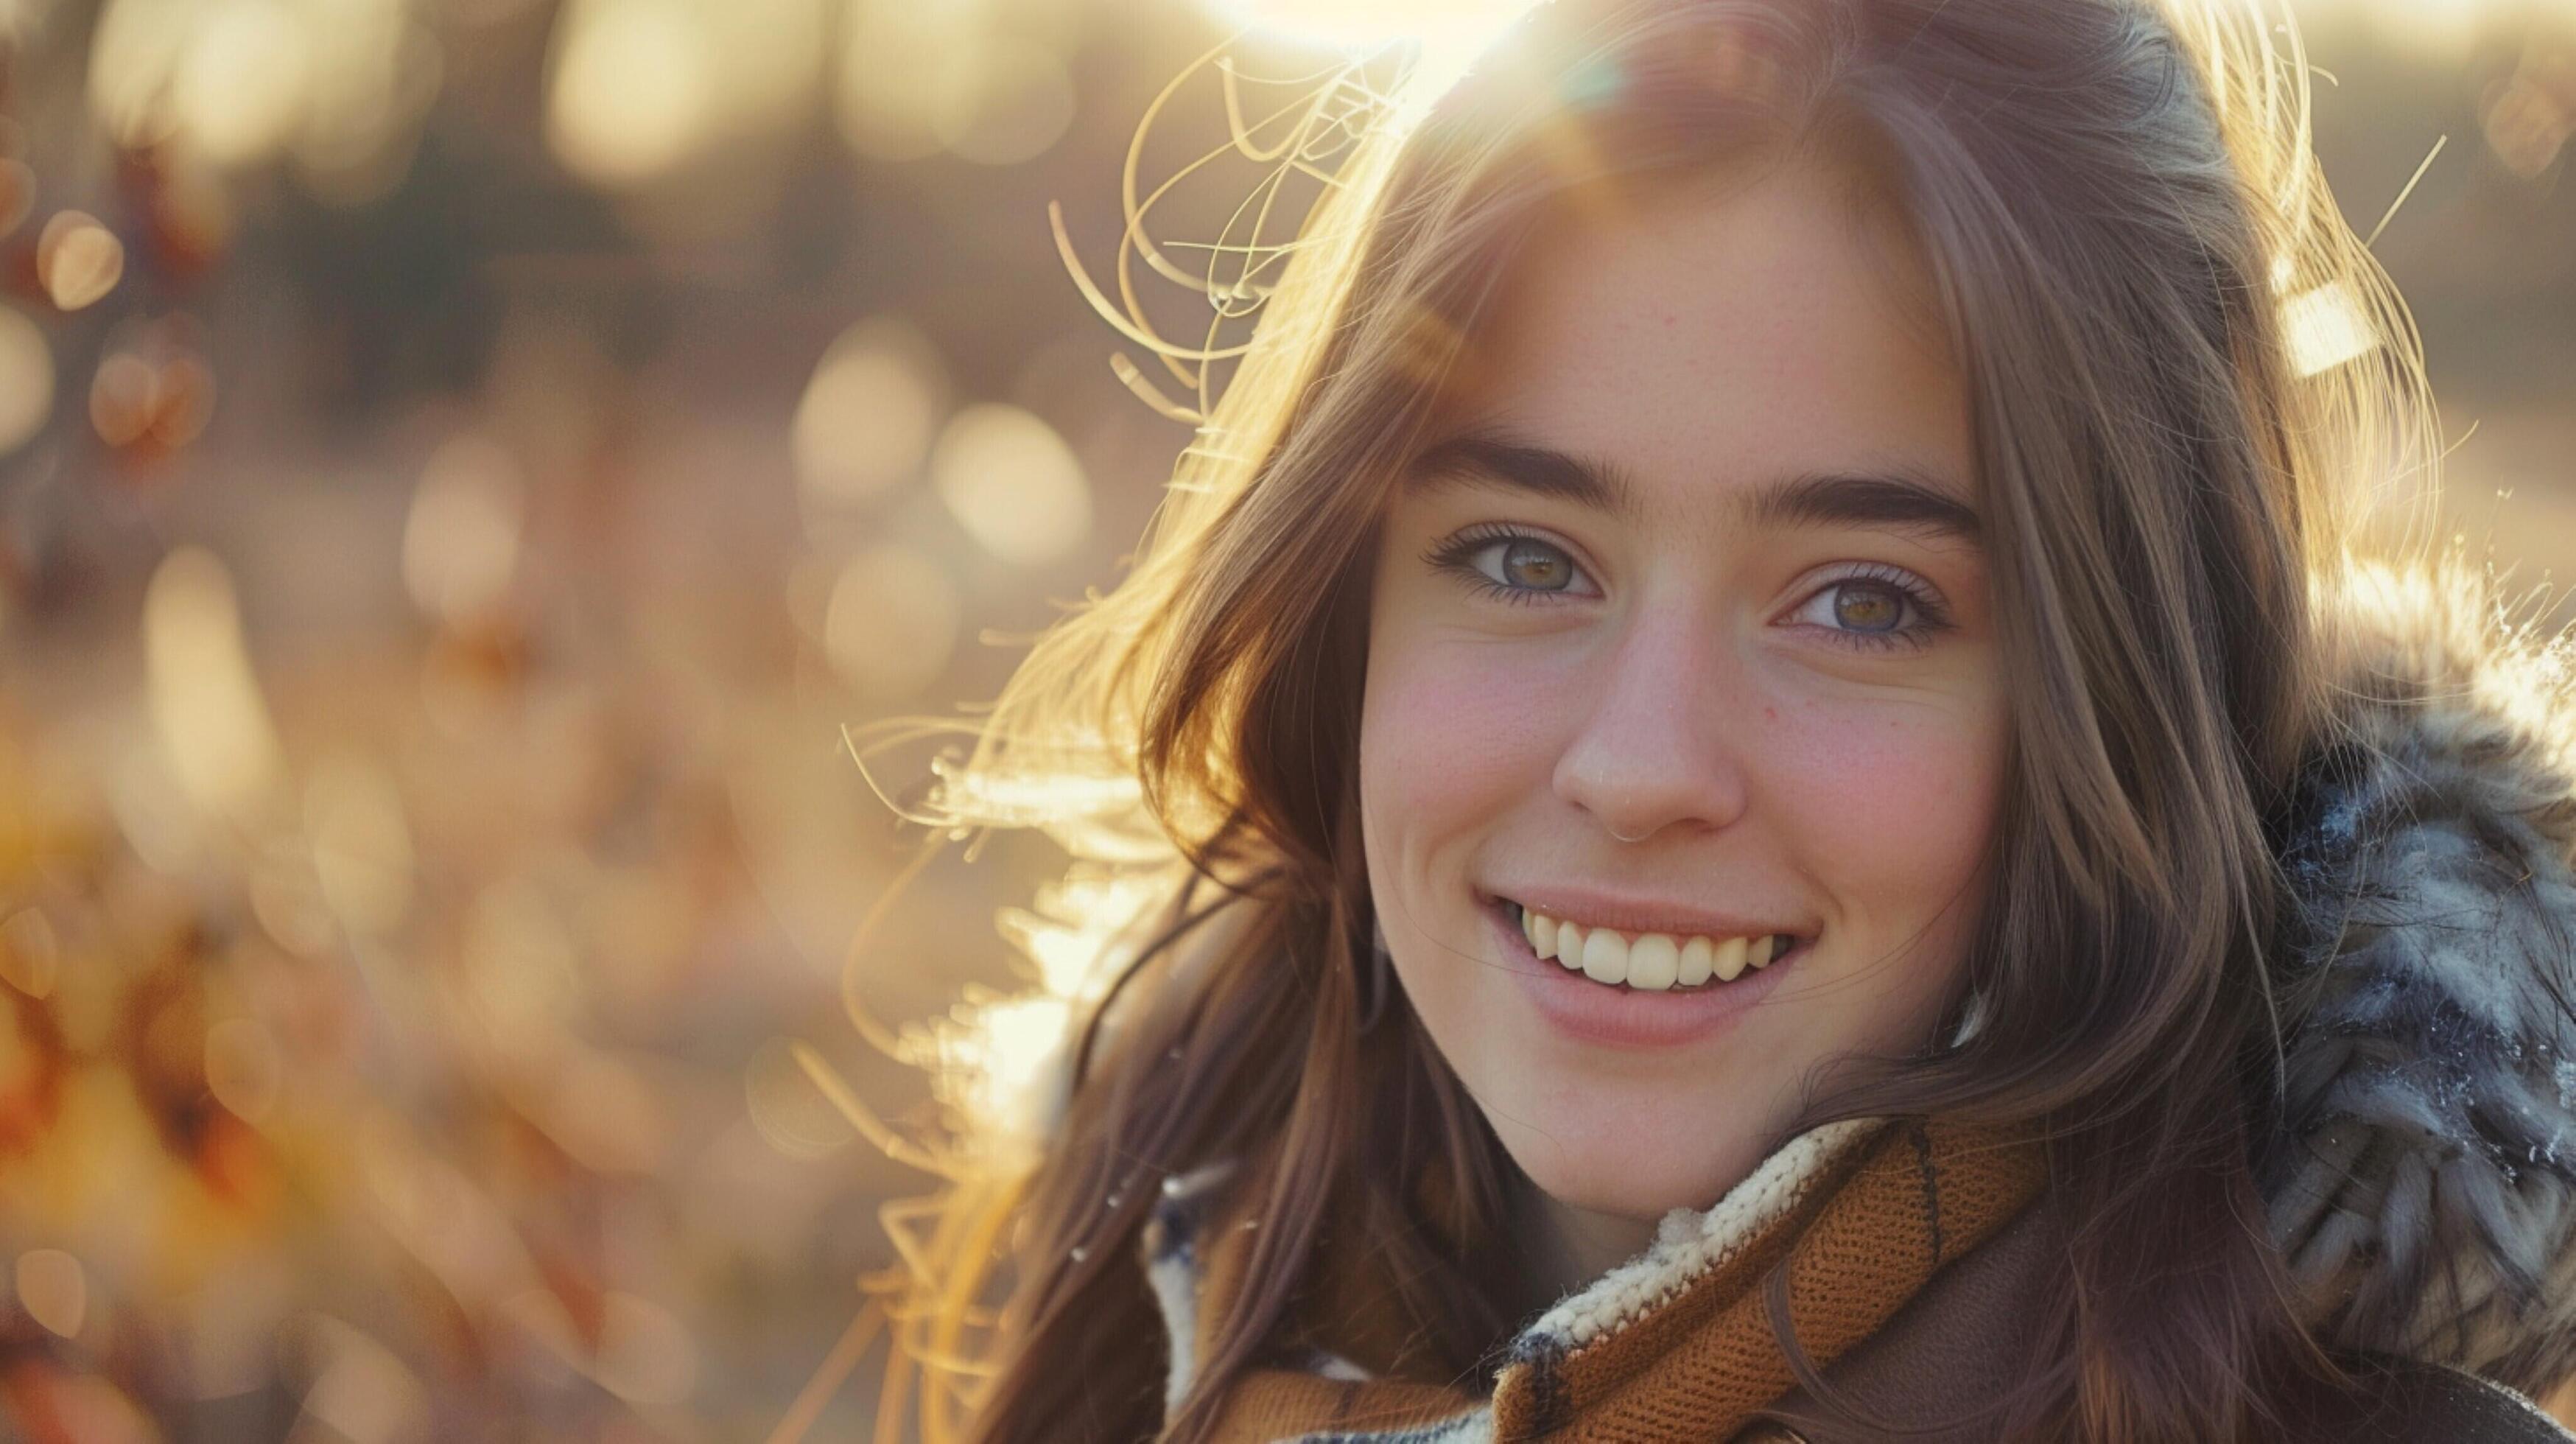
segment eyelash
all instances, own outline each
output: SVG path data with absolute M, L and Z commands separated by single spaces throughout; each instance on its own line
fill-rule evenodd
M 1534 588 L 1516 587 L 1497 582 L 1472 565 L 1470 559 L 1501 543 L 1532 541 L 1565 553 L 1565 547 L 1543 536 L 1499 523 L 1483 523 L 1468 527 L 1432 548 L 1422 559 L 1434 568 L 1455 574 L 1477 594 L 1519 605 L 1549 605 L 1562 594 Z
M 1902 597 L 1918 618 L 1912 624 L 1883 632 L 1858 631 L 1829 627 L 1821 629 L 1837 644 L 1870 651 L 1919 650 L 1929 646 L 1934 636 L 1951 628 L 1950 616 L 1930 586 L 1909 572 L 1885 563 L 1859 563 L 1851 570 L 1823 580 L 1799 603 L 1799 610 L 1816 597 L 1853 582 L 1869 582 L 1889 588 Z
M 1861 563 L 1848 571 L 1823 580 L 1800 601 L 1800 607 L 1833 587 L 1863 580 L 1894 589 L 1912 608 L 1919 619 L 1911 625 L 1886 632 L 1868 632 L 1829 627 L 1818 628 L 1837 644 L 1862 650 L 1883 651 L 1905 648 L 1919 650 L 1951 625 L 1948 614 L 1928 585 L 1901 568 L 1881 563 Z M 1422 556 L 1426 564 L 1456 576 L 1476 594 L 1516 605 L 1553 605 L 1561 593 L 1499 583 L 1471 564 L 1471 559 L 1498 544 L 1529 540 L 1562 552 L 1568 549 L 1546 537 L 1505 524 L 1485 523 L 1469 527 L 1436 545 Z

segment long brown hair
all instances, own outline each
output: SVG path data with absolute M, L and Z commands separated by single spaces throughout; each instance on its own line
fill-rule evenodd
M 899 1320 L 924 1368 L 922 1432 L 994 1441 L 1203 1436 L 1230 1381 L 1274 1340 L 1334 1218 L 1355 1218 L 1443 1364 L 1465 1377 L 1514 1326 L 1488 1281 L 1509 1161 L 1373 956 L 1354 766 L 1370 558 L 1381 501 L 1532 219 L 1579 181 L 1638 185 L 1734 154 L 1818 145 L 1873 172 L 1900 200 L 1969 389 L 2015 734 L 1992 892 L 1968 960 L 1965 1039 L 1856 1072 L 1770 1142 L 1841 1117 L 1937 1113 L 2042 1126 L 2068 1270 L 1996 1432 L 2139 1440 L 2250 1436 L 2332 1368 L 2303 1329 L 2248 1169 L 2266 1128 L 2283 1028 L 2299 1011 L 2265 969 L 2282 901 L 2263 822 L 2321 724 L 2310 588 L 2352 542 L 2338 478 L 2430 475 L 2433 436 L 2413 332 L 2385 277 L 2338 217 L 2307 150 L 2304 57 L 2254 0 L 1563 0 L 1540 8 L 1425 112 L 1394 104 L 1358 138 L 1262 294 L 1267 311 L 1120 585 L 1043 636 L 920 817 L 950 831 L 1038 823 L 1077 854 L 1073 884 L 1145 879 L 1151 904 L 1053 992 L 1071 1019 L 1067 1091 L 1026 1147 L 968 1150 Z M 1249 1156 L 1273 1163 L 1245 1286 L 1168 1418 L 1160 1323 L 1135 1255 L 1158 1183 L 1207 1163 Z M 1162 346 L 1203 395 L 1224 351 Z M 1432 1227 L 1411 1184 L 1436 1169 L 1456 1215 Z

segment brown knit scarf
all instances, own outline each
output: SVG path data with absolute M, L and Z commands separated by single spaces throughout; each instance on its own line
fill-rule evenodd
M 1388 1318 L 1390 1289 L 1366 1270 L 1372 1251 L 1345 1238 L 1327 1251 L 1294 1333 L 1337 1358 L 1326 1369 L 1255 1368 L 1228 1386 L 1217 1438 L 1228 1444 L 1264 1444 L 1317 1432 L 1363 1436 L 1419 1428 L 1419 1440 L 1549 1440 L 1727 1439 L 1797 1383 L 1773 1333 L 1764 1281 L 1784 1260 L 1787 1312 L 1806 1354 L 1820 1369 L 1882 1326 L 1943 1265 L 1980 1242 L 2038 1195 L 2044 1178 L 2040 1149 L 2027 1135 L 1911 1117 L 1834 1123 L 1789 1141 L 1713 1209 L 1669 1215 L 1648 1251 L 1557 1305 L 1512 1339 L 1491 1395 L 1405 1373 L 1413 1360 L 1405 1321 Z M 1237 1188 L 1225 1209 L 1197 1237 L 1191 1358 L 1205 1358 L 1213 1329 L 1240 1285 L 1263 1188 Z

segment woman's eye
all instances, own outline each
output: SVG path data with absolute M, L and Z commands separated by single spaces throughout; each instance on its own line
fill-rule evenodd
M 1936 604 L 1900 581 L 1871 577 L 1851 577 L 1825 584 L 1812 594 L 1789 620 L 1824 629 L 1835 640 L 1855 645 L 1921 645 L 1946 622 Z
M 1457 574 L 1478 592 L 1505 601 L 1526 602 L 1563 596 L 1586 596 L 1592 594 L 1576 582 L 1583 572 L 1565 548 L 1543 538 L 1519 532 L 1472 531 L 1449 539 L 1425 557 L 1434 567 Z
M 1886 632 L 1898 629 L 1904 620 L 1908 599 L 1887 584 L 1873 582 L 1843 582 L 1830 589 L 1835 623 L 1846 630 L 1869 632 Z
M 1499 550 L 1501 581 L 1534 590 L 1561 591 L 1570 583 L 1574 569 L 1571 559 L 1559 548 L 1533 538 L 1519 538 L 1490 549 Z

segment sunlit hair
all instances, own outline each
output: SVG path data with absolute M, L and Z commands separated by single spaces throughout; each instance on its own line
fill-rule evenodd
M 1275 1159 L 1247 1275 L 1168 1437 L 1203 1438 L 1230 1381 L 1275 1338 L 1330 1218 L 1359 1219 L 1400 1308 L 1455 1377 L 1472 1377 L 1514 1326 L 1488 1283 L 1510 1162 L 1400 996 L 1373 1017 L 1370 903 L 1358 840 L 1356 751 L 1370 559 L 1382 506 L 1524 236 L 1547 209 L 1726 161 L 1816 153 L 1894 198 L 1968 385 L 2015 744 L 1988 897 L 1967 962 L 1966 1041 L 1856 1073 L 1766 1144 L 1834 1118 L 1924 1112 L 2041 1124 L 2069 1261 L 2020 1391 L 2000 1401 L 1995 1432 L 2139 1441 L 2247 1435 L 2332 1367 L 2311 1343 L 2264 1227 L 2247 1155 L 2267 1138 L 2287 999 L 2263 966 L 2282 903 L 2264 821 L 2321 724 L 2318 588 L 2379 515 L 2405 545 L 2432 491 L 2437 442 L 2414 332 L 2383 272 L 2337 214 L 2309 151 L 2306 68 L 2294 27 L 2255 0 L 1564 0 L 1540 7 L 1424 114 L 1363 66 L 1328 77 L 1282 139 L 1244 142 L 1322 190 L 1294 239 L 1230 232 L 1212 274 L 1152 241 L 1131 162 L 1128 247 L 1098 303 L 1170 382 L 1125 369 L 1138 393 L 1199 426 L 1125 578 L 1047 631 L 912 816 L 952 841 L 995 827 L 1043 827 L 1076 861 L 1021 929 L 1045 985 L 931 1047 L 954 1125 L 936 1140 L 885 1140 L 942 1177 L 936 1197 L 888 1215 L 907 1259 L 889 1304 L 903 1358 L 887 1402 L 930 1439 L 1139 1438 L 1164 1426 L 1162 1328 L 1136 1254 L 1160 1182 L 1230 1156 Z M 1129 259 L 1258 316 L 1252 337 L 1172 343 L 1151 329 Z M 1062 1024 L 1074 1085 L 1013 1112 L 993 1087 L 1014 1056 L 996 1037 L 1051 1037 Z M 1422 1168 L 1457 1207 L 1436 1229 L 1418 1214 Z

